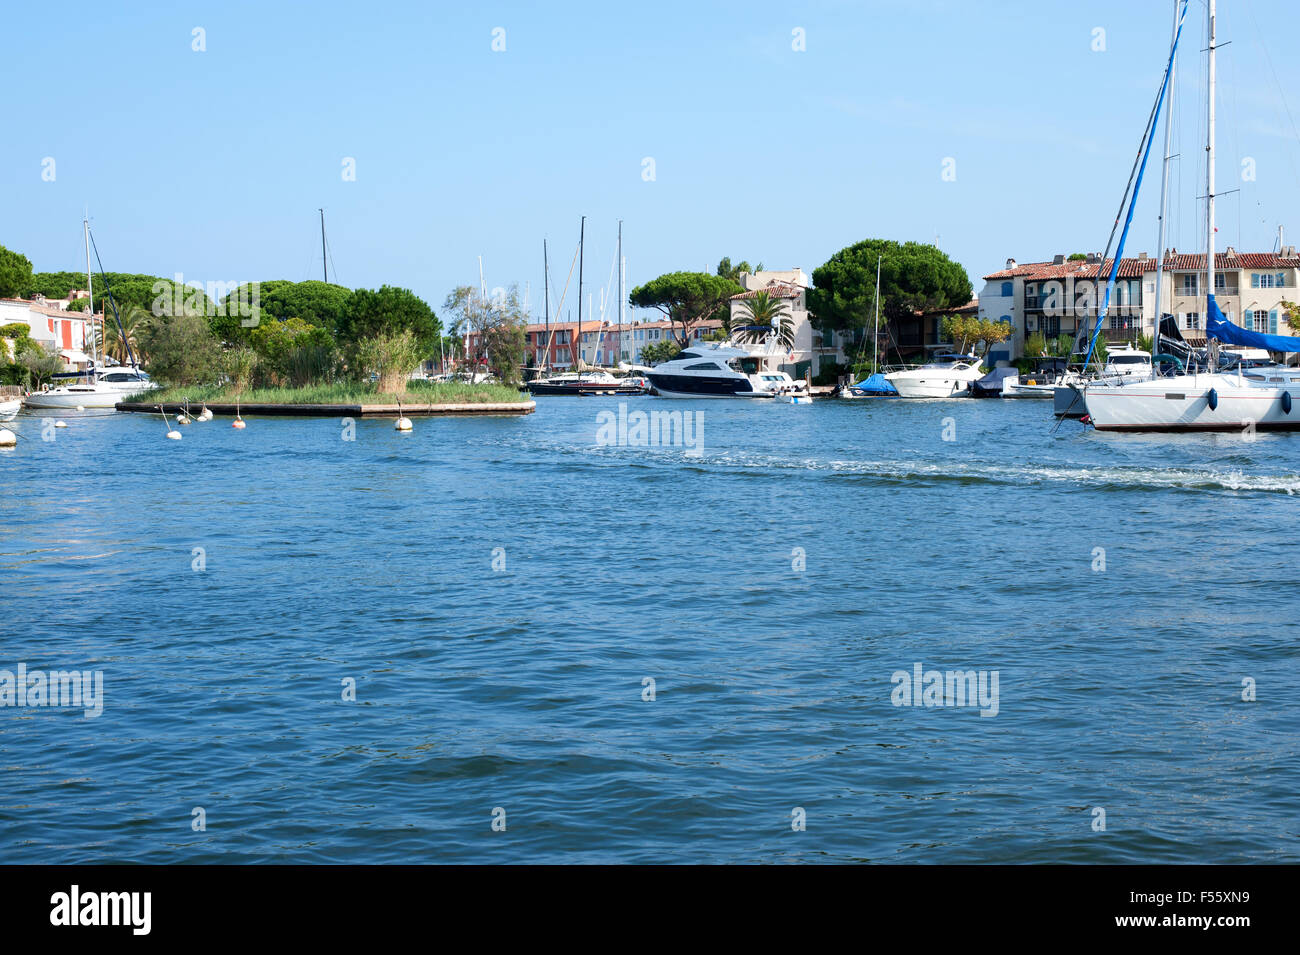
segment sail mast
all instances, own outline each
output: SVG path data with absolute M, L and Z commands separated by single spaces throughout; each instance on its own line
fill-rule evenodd
M 619 330 L 618 337 L 618 361 L 622 359 L 624 312 L 624 283 L 625 263 L 622 252 L 622 220 L 618 221 L 618 240 L 619 298 L 618 321 Z M 619 362 L 614 362 L 616 367 Z
M 93 295 L 93 283 L 90 256 L 90 246 L 88 222 L 88 210 L 83 220 L 83 234 L 85 246 L 87 277 L 87 284 L 89 299 L 89 311 L 91 338 L 92 364 L 94 368 L 98 369 L 99 365 L 98 357 L 99 349 L 98 335 L 96 331 Z
M 1216 73 L 1216 0 L 1208 0 L 1207 9 L 1208 36 L 1207 101 L 1207 258 L 1206 262 L 1207 280 L 1207 302 L 1205 323 L 1208 324 L 1210 309 L 1215 295 L 1215 249 L 1216 245 L 1215 210 L 1215 95 Z
M 876 286 L 875 289 L 875 327 L 873 347 L 873 374 L 879 372 L 879 347 L 878 343 L 879 333 L 879 294 L 882 256 L 878 254 Z
M 322 246 L 322 261 L 324 280 L 328 284 L 328 271 L 326 255 L 326 243 L 325 226 L 323 214 L 323 208 L 318 209 L 320 215 Z
M 1163 279 L 1166 257 L 1166 235 L 1168 200 L 1168 182 L 1171 157 L 1170 150 L 1172 139 L 1173 109 L 1175 92 L 1176 44 L 1178 33 L 1180 0 L 1173 0 L 1174 10 L 1173 32 L 1175 53 L 1171 61 L 1169 81 L 1169 100 L 1166 114 L 1164 156 L 1159 206 L 1158 247 L 1158 258 L 1155 289 L 1155 315 L 1152 342 L 1153 356 L 1160 351 L 1160 328 L 1162 320 L 1163 298 Z
M 574 372 L 580 371 L 578 365 L 581 359 L 580 343 L 582 320 L 583 264 L 584 258 L 585 225 L 585 216 L 582 216 L 580 226 L 579 271 L 578 309 L 578 322 L 574 337 L 572 351 L 574 358 Z
M 543 373 L 548 365 L 550 345 L 550 335 L 549 322 L 550 318 L 549 301 L 549 267 L 547 241 L 544 237 L 544 296 L 545 318 L 545 343 L 541 366 Z

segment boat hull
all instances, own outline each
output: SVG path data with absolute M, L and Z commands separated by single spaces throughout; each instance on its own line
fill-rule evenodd
M 952 378 L 915 378 L 899 377 L 887 379 L 895 386 L 901 398 L 959 398 L 968 397 L 970 381 Z
M 1300 400 L 1286 412 L 1288 387 L 1262 387 L 1242 384 L 1232 375 L 1201 375 L 1170 378 L 1112 388 L 1090 388 L 1086 393 L 1087 413 L 1092 424 L 1100 431 L 1209 431 L 1247 433 L 1254 431 L 1300 431 Z
M 114 409 L 118 403 L 126 400 L 132 394 L 141 393 L 142 389 L 136 389 L 130 392 L 110 391 L 78 392 L 40 392 L 31 394 L 24 399 L 24 405 L 29 408 L 40 409 Z
M 732 398 L 771 397 L 771 395 L 755 391 L 750 381 L 742 377 L 713 377 L 682 375 L 658 374 L 651 372 L 647 376 L 661 398 Z

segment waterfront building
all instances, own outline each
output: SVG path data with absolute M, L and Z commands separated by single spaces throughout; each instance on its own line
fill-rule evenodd
M 1008 322 L 1015 328 L 1007 359 L 1023 356 L 1026 337 L 1038 332 L 1050 339 L 1062 334 L 1075 334 L 1082 322 L 1087 328 L 1096 315 L 1098 295 L 1103 295 L 1114 262 L 1091 253 L 1080 258 L 1057 255 L 1052 261 L 1020 264 L 1009 258 L 1004 269 L 986 276 L 980 300 L 979 317 Z M 1216 298 L 1228 320 L 1251 330 L 1272 334 L 1300 334 L 1287 320 L 1286 304 L 1300 299 L 1300 259 L 1294 246 L 1284 246 L 1275 253 L 1240 253 L 1231 247 L 1216 255 Z M 1141 335 L 1153 335 L 1157 322 L 1155 311 L 1157 259 L 1144 253 L 1122 259 L 1102 336 L 1109 342 L 1135 341 Z M 1204 316 L 1206 265 L 1205 254 L 1183 254 L 1171 249 L 1166 255 L 1161 294 L 1163 312 L 1176 318 L 1181 335 L 1193 345 L 1205 345 Z
M 70 302 L 87 296 L 84 291 L 73 293 L 70 299 L 51 302 L 39 296 L 33 300 L 15 299 L 0 299 L 0 326 L 17 323 L 27 324 L 31 338 L 48 349 L 59 353 L 65 362 L 65 371 L 84 371 L 90 361 L 89 351 L 93 336 L 91 318 L 85 313 L 69 309 Z M 93 321 L 102 328 L 102 315 L 95 315 Z

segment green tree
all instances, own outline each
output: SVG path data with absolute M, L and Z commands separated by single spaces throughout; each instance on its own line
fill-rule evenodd
M 814 287 L 808 290 L 806 297 L 812 324 L 819 329 L 849 330 L 870 325 L 874 320 L 874 298 L 878 256 L 880 260 L 880 307 L 882 323 L 912 317 L 921 311 L 937 311 L 966 304 L 972 297 L 972 286 L 965 270 L 933 245 L 911 242 L 900 243 L 883 239 L 868 239 L 841 250 L 813 272 Z
M 729 257 L 724 257 L 720 261 L 716 271 L 716 275 L 738 283 L 742 273 L 752 273 L 762 271 L 764 267 L 761 262 L 752 268 L 748 262 L 743 260 L 733 266 Z
M 282 320 L 297 318 L 328 331 L 331 337 L 337 338 L 352 292 L 343 286 L 313 280 L 298 282 L 283 280 L 271 280 L 238 286 L 223 296 L 212 322 L 214 332 L 227 343 L 250 342 L 253 328 L 269 319 Z M 255 317 L 241 314 L 241 303 L 248 312 L 254 303 L 257 313 Z
M 517 282 L 488 299 L 470 286 L 458 286 L 444 300 L 444 310 L 452 316 L 451 329 L 465 342 L 474 343 L 462 354 L 474 366 L 485 359 L 489 367 L 504 383 L 517 383 L 521 378 L 520 368 L 524 359 L 526 316 L 521 305 Z
M 742 291 L 741 287 L 729 278 L 696 272 L 674 272 L 659 276 L 632 291 L 628 299 L 634 307 L 657 309 L 675 324 L 680 326 L 679 339 L 683 346 L 689 344 L 691 329 L 700 322 L 710 318 L 721 309 L 727 307 L 730 298 Z
M 283 321 L 274 319 L 262 321 L 250 331 L 251 346 L 258 356 L 257 368 L 270 384 L 279 386 L 290 385 L 298 387 L 331 379 L 336 351 L 335 342 L 328 331 L 295 317 Z
M 1008 323 L 981 319 L 972 315 L 956 315 L 943 318 L 941 324 L 941 332 L 954 346 L 956 353 L 966 354 L 982 341 L 983 347 L 980 357 L 986 356 L 992 345 L 1005 341 L 1013 332 L 1012 326 Z
M 380 335 L 395 335 L 405 331 L 411 331 L 420 360 L 436 355 L 442 327 L 432 308 L 410 290 L 386 285 L 377 290 L 357 289 L 351 293 L 339 322 L 337 340 L 352 365 L 361 341 Z
M 17 298 L 30 294 L 33 276 L 32 265 L 27 257 L 17 252 L 11 251 L 0 244 L 0 298 Z
M 43 383 L 53 378 L 54 374 L 63 370 L 64 362 L 58 352 L 50 350 L 32 340 L 18 355 L 18 363 L 24 368 L 32 388 L 40 388 Z
M 670 338 L 647 344 L 640 349 L 641 362 L 652 366 L 675 358 L 682 350 L 682 346 L 674 339 Z
M 775 341 L 788 351 L 794 347 L 794 327 L 787 300 L 772 297 L 767 291 L 757 291 L 752 297 L 741 302 L 738 309 L 740 319 L 748 326 L 734 330 L 737 340 L 744 342 L 765 342 L 774 335 Z
M 218 342 L 211 332 L 206 317 L 187 313 L 156 318 L 143 327 L 141 338 L 142 350 L 147 357 L 147 368 L 153 376 L 171 385 L 199 385 L 215 383 L 221 372 L 221 350 Z
M 1040 331 L 1029 334 L 1025 341 L 1024 353 L 1026 357 L 1035 358 L 1043 357 L 1047 354 L 1048 344 L 1045 335 Z

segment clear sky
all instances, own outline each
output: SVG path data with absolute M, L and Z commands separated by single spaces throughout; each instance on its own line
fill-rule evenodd
M 325 207 L 334 278 L 349 286 L 406 285 L 438 307 L 453 285 L 477 283 L 480 254 L 489 288 L 517 281 L 541 301 L 543 237 L 550 239 L 552 281 L 563 285 L 576 245 L 580 215 L 588 216 L 586 277 L 595 300 L 611 276 L 617 219 L 623 219 L 629 288 L 665 271 L 713 269 L 721 256 L 810 272 L 839 248 L 868 236 L 933 241 L 965 266 L 976 286 L 1011 255 L 1022 261 L 1103 248 L 1163 67 L 1173 15 L 1167 0 L 814 2 L 448 3 L 439 2 L 12 3 L 3 12 L 4 133 L 0 140 L 0 244 L 27 254 L 38 271 L 84 268 L 80 218 L 88 205 L 105 268 L 214 281 L 321 278 L 318 207 Z M 1293 1 L 1220 0 L 1220 124 L 1220 190 L 1241 189 L 1220 202 L 1220 246 L 1269 251 L 1283 223 L 1291 245 L 1300 243 L 1300 63 L 1291 55 L 1297 22 Z M 1171 245 L 1188 252 L 1201 247 L 1197 197 L 1204 194 L 1204 4 L 1193 0 L 1178 89 Z M 1156 251 L 1155 203 L 1160 172 L 1155 160 L 1129 250 Z M 355 160 L 355 182 L 343 179 L 348 157 Z

